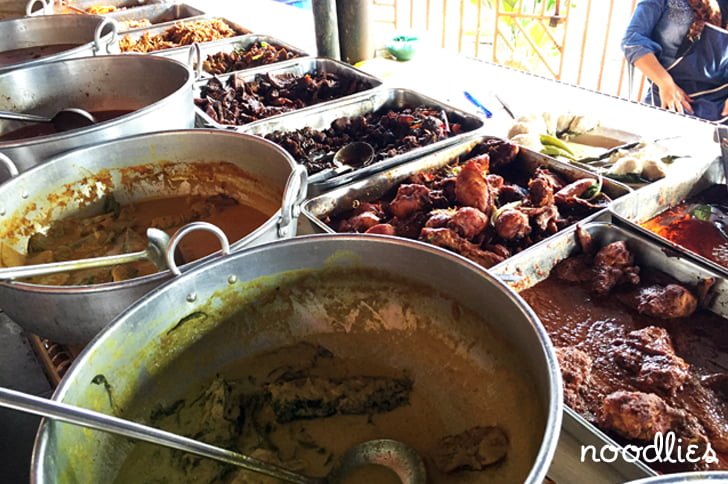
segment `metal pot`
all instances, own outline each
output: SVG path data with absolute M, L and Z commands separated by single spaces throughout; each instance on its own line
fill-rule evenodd
M 8 65 L 0 66 L 0 72 L 5 72 L 16 69 L 59 60 L 103 54 L 108 54 L 110 46 L 114 43 L 117 33 L 117 24 L 110 20 L 100 16 L 88 15 L 59 15 L 55 16 L 47 16 L 29 17 L 0 21 L 0 53 L 17 49 L 63 44 L 74 44 L 76 47 L 36 59 Z
M 427 328 L 427 334 L 438 340 L 458 341 L 479 368 L 487 364 L 487 344 L 502 344 L 517 363 L 505 366 L 520 368 L 533 385 L 525 400 L 537 402 L 543 418 L 527 420 L 515 399 L 508 411 L 518 421 L 529 421 L 527 434 L 533 439 L 533 457 L 524 468 L 525 482 L 542 483 L 557 445 L 562 415 L 561 379 L 553 348 L 533 312 L 518 295 L 483 269 L 460 256 L 417 242 L 382 236 L 318 235 L 281 241 L 221 258 L 182 275 L 148 295 L 121 315 L 83 351 L 55 392 L 53 399 L 112 414 L 124 414 L 136 418 L 157 404 L 167 405 L 213 379 L 219 372 L 244 358 L 303 341 L 315 343 L 336 333 L 345 341 L 358 334 L 376 335 L 369 343 L 385 353 L 394 337 L 404 355 L 403 368 L 417 369 L 418 347 L 404 352 L 403 334 L 414 328 Z M 111 482 L 130 448 L 126 440 L 52 421 L 43 421 L 37 437 L 33 457 L 32 482 Z M 454 387 L 448 387 L 442 397 L 428 397 L 446 406 Z M 466 427 L 472 423 L 457 418 L 455 426 Z M 420 373 L 420 384 L 425 385 L 426 373 Z
M 233 250 L 295 235 L 299 207 L 306 195 L 305 171 L 283 150 L 274 144 L 256 137 L 215 130 L 181 130 L 146 134 L 95 145 L 61 155 L 15 178 L 0 186 L 0 239 L 22 253 L 26 253 L 27 239 L 32 233 L 45 228 L 53 221 L 73 214 L 98 212 L 105 194 L 112 193 L 122 204 L 141 199 L 177 195 L 186 188 L 170 186 L 169 177 L 157 178 L 157 170 L 137 178 L 140 165 L 151 164 L 155 170 L 166 161 L 184 163 L 192 167 L 199 163 L 225 161 L 235 164 L 245 172 L 245 178 L 238 178 L 241 193 L 247 191 L 265 199 L 273 208 L 270 219 L 246 237 L 232 243 Z M 133 302 L 170 277 L 170 271 L 114 283 L 80 286 L 44 286 L 20 282 L 0 283 L 0 307 L 25 330 L 61 343 L 84 343 L 89 341 L 110 321 Z M 189 265 L 201 263 L 202 259 Z
M 194 110 L 192 86 L 193 74 L 184 64 L 168 59 L 149 56 L 100 56 L 56 61 L 0 74 L 0 109 L 11 111 L 52 116 L 63 108 L 74 107 L 89 111 L 134 110 L 130 113 L 86 128 L 27 139 L 0 142 L 0 152 L 12 160 L 21 173 L 59 153 L 100 142 L 162 129 L 180 129 L 194 127 Z M 21 128 L 24 124 L 12 121 L 0 121 L 0 135 Z M 9 177 L 0 168 L 0 183 Z

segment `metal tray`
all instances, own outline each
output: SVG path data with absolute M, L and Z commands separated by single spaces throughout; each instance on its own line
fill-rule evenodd
M 334 102 L 325 107 L 320 107 L 304 112 L 298 112 L 254 122 L 243 127 L 239 130 L 245 133 L 263 136 L 278 130 L 291 131 L 307 127 L 321 130 L 329 128 L 332 122 L 338 118 L 359 116 L 381 109 L 400 109 L 407 106 L 427 105 L 440 108 L 460 119 L 464 130 L 461 134 L 430 144 L 373 164 L 367 167 L 336 176 L 319 173 L 309 176 L 309 185 L 311 193 L 320 193 L 359 179 L 363 179 L 376 173 L 415 159 L 460 142 L 482 135 L 483 119 L 473 114 L 451 106 L 413 91 L 396 88 L 380 89 L 364 95 L 357 95 L 345 100 Z
M 641 189 L 620 200 L 614 202 L 610 207 L 610 211 L 617 222 L 631 229 L 672 248 L 676 253 L 684 254 L 700 262 L 723 276 L 728 277 L 728 268 L 720 265 L 681 246 L 645 228 L 640 225 L 657 215 L 715 184 L 726 183 L 726 180 L 720 158 L 716 158 L 713 162 L 699 170 L 683 173 L 679 176 L 668 177 Z
M 694 284 L 705 278 L 714 278 L 716 282 L 712 289 L 710 302 L 706 309 L 722 317 L 728 316 L 728 281 L 721 275 L 701 267 L 683 255 L 666 252 L 660 244 L 612 224 L 604 223 L 589 223 L 582 226 L 592 236 L 599 247 L 618 240 L 627 241 L 639 265 L 656 268 L 683 283 Z M 494 275 L 507 279 L 511 287 L 519 292 L 531 287 L 546 279 L 557 263 L 580 251 L 575 235 L 575 227 L 570 227 L 548 240 L 548 243 L 537 250 L 529 249 L 518 254 L 491 269 Z M 605 444 L 618 445 L 603 432 L 566 407 L 581 424 L 587 433 Z M 641 462 L 635 462 L 641 469 L 650 469 L 647 465 Z
M 196 71 L 196 79 L 207 78 L 213 77 L 213 75 L 203 70 L 199 59 L 206 60 L 207 56 L 221 52 L 229 53 L 237 49 L 246 49 L 258 42 L 266 42 L 272 45 L 285 48 L 289 51 L 299 55 L 298 58 L 243 70 L 236 72 L 244 72 L 250 70 L 256 70 L 273 66 L 279 66 L 284 62 L 296 61 L 309 56 L 307 52 L 271 36 L 254 34 L 241 36 L 190 46 L 187 51 L 175 49 L 171 49 L 166 51 L 160 51 L 154 55 L 167 57 L 185 63 L 189 64 L 192 69 Z
M 127 37 L 131 37 L 133 40 L 137 40 L 147 33 L 153 36 L 154 35 L 160 34 L 172 26 L 174 24 L 167 24 L 165 25 L 160 25 L 144 28 L 134 29 L 126 32 L 120 35 L 119 39 Z M 215 16 L 204 16 L 184 21 L 195 21 L 205 19 L 209 20 L 216 19 L 220 19 L 240 35 L 229 39 L 238 39 L 245 35 L 250 34 L 250 30 L 236 23 L 224 18 Z M 190 45 L 188 45 L 173 48 L 150 52 L 150 54 L 157 55 L 163 52 L 168 55 L 177 52 L 189 53 Z M 122 52 L 122 54 L 138 55 L 141 53 L 135 52 Z M 207 43 L 200 43 L 203 45 Z
M 439 151 L 435 153 L 379 173 L 357 182 L 336 189 L 307 201 L 302 208 L 303 215 L 319 233 L 336 233 L 333 229 L 323 222 L 323 219 L 352 209 L 354 202 L 372 201 L 380 198 L 415 173 L 437 170 L 458 160 L 460 156 L 468 153 L 481 141 L 494 138 L 490 136 L 482 136 Z M 588 172 L 527 149 L 521 148 L 519 156 L 513 163 L 520 164 L 524 171 L 533 172 L 539 167 L 547 167 L 570 181 L 594 176 Z M 618 183 L 604 178 L 603 191 L 613 199 L 629 194 L 630 188 Z M 583 219 L 588 221 L 607 215 L 606 208 Z M 536 243 L 530 249 L 542 245 L 552 239 L 555 235 Z
M 267 73 L 279 75 L 290 74 L 300 77 L 308 73 L 319 72 L 330 72 L 369 83 L 371 88 L 340 99 L 358 99 L 363 94 L 382 85 L 382 81 L 351 66 L 342 62 L 327 58 L 320 58 L 306 57 L 237 72 L 230 73 L 216 77 L 225 84 L 229 78 L 237 75 L 247 82 L 253 81 L 257 75 Z M 228 125 L 219 123 L 213 120 L 201 109 L 196 106 L 196 113 L 210 127 L 221 129 L 234 129 L 241 132 L 255 134 L 254 130 L 240 129 L 240 125 Z M 334 110 L 334 104 L 340 100 L 330 100 L 302 108 L 294 112 L 304 116 L 316 109 L 326 110 L 330 109 Z M 264 122 L 271 123 L 292 115 L 294 113 L 285 113 L 249 123 L 248 126 Z M 203 79 L 194 84 L 194 95 L 196 99 L 200 97 L 201 88 L 208 83 L 210 79 Z
M 105 16 L 119 22 L 134 20 L 141 20 L 146 19 L 150 21 L 154 27 L 168 26 L 176 21 L 183 20 L 192 20 L 205 15 L 205 12 L 189 5 L 183 3 L 177 4 L 178 3 L 171 4 L 161 3 L 159 4 L 150 4 L 107 14 Z M 141 28 L 127 29 L 122 25 L 119 32 L 126 32 L 140 29 Z

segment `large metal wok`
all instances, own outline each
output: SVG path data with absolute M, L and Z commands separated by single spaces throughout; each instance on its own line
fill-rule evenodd
M 231 241 L 233 250 L 295 235 L 298 207 L 305 196 L 305 173 L 284 150 L 262 139 L 230 132 L 205 130 L 180 130 L 141 135 L 96 145 L 61 155 L 15 178 L 0 186 L 0 240 L 22 253 L 26 253 L 28 237 L 34 232 L 45 229 L 51 222 L 70 215 L 99 213 L 105 194 L 112 193 L 121 204 L 142 199 L 179 195 L 215 175 L 216 171 L 203 170 L 198 174 L 194 167 L 207 162 L 229 162 L 241 168 L 246 176 L 220 178 L 215 184 L 225 184 L 238 193 L 251 195 L 251 204 L 260 199 L 272 207 L 270 219 L 241 240 Z M 72 343 L 87 343 L 111 320 L 134 301 L 171 276 L 168 270 L 160 273 L 120 282 L 81 286 L 44 286 L 20 282 L 0 283 L 0 308 L 28 331 L 48 338 L 55 342 Z M 172 184 L 169 180 L 180 176 L 179 171 L 164 176 L 164 162 L 183 163 L 191 168 L 182 174 L 182 184 Z
M 59 153 L 96 143 L 126 136 L 165 129 L 194 128 L 194 111 L 192 87 L 193 75 L 189 68 L 183 64 L 169 59 L 147 56 L 100 56 L 65 60 L 14 70 L 0 75 L 0 110 L 52 116 L 63 108 L 72 107 L 93 111 L 134 110 L 131 113 L 81 129 L 21 140 L 0 141 L 0 152 L 10 158 L 20 173 Z M 0 135 L 20 128 L 26 124 L 13 121 L 1 121 Z M 0 169 L 0 183 L 8 178 L 7 170 Z
M 402 368 L 419 374 L 413 385 L 427 386 L 435 378 L 424 369 L 423 359 L 434 358 L 420 347 L 408 347 L 408 332 L 424 330 L 436 340 L 456 342 L 444 358 L 463 357 L 479 369 L 507 364 L 489 355 L 488 345 L 502 345 L 515 363 L 507 367 L 523 370 L 530 390 L 520 399 L 509 400 L 501 412 L 524 424 L 525 433 L 510 433 L 511 446 L 520 434 L 533 444 L 519 480 L 541 484 L 552 459 L 560 429 L 562 405 L 560 373 L 548 338 L 531 310 L 513 291 L 480 267 L 459 256 L 417 242 L 378 236 L 322 235 L 281 241 L 221 258 L 184 274 L 135 303 L 84 350 L 58 388 L 53 399 L 112 414 L 122 413 L 137 418 L 147 409 L 168 405 L 246 357 L 301 342 L 331 341 L 336 334 L 344 348 L 363 333 L 380 354 L 390 349 L 404 356 Z M 32 481 L 38 484 L 54 482 L 112 482 L 131 445 L 122 439 L 52 421 L 42 422 L 34 449 Z M 472 425 L 471 416 L 452 412 L 460 391 L 475 391 L 451 379 L 427 397 L 442 413 L 436 416 L 459 430 Z M 535 419 L 524 416 L 522 401 L 536 402 L 541 417 Z M 494 392 L 509 394 L 505 384 Z M 483 392 L 484 401 L 494 398 L 491 392 Z M 404 442 L 419 449 L 421 442 Z M 480 413 L 477 420 L 493 417 Z
M 26 17 L 22 18 L 0 21 L 0 53 L 20 49 L 65 44 L 76 46 L 36 59 L 28 60 L 13 64 L 0 66 L 0 73 L 16 69 L 59 60 L 103 54 L 107 54 L 116 37 L 116 25 L 111 21 L 100 16 L 88 15 L 59 15 L 53 16 Z

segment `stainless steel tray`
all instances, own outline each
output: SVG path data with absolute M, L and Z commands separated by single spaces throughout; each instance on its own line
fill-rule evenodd
M 713 278 L 717 281 L 712 290 L 708 310 L 722 317 L 728 316 L 728 281 L 722 275 L 701 267 L 685 256 L 668 252 L 658 243 L 612 224 L 604 223 L 590 223 L 582 225 L 593 237 L 599 247 L 618 240 L 626 240 L 635 256 L 637 263 L 642 266 L 653 267 L 686 284 L 694 284 L 705 278 Z M 531 248 L 516 255 L 490 270 L 497 276 L 508 276 L 510 286 L 519 292 L 531 287 L 546 279 L 557 263 L 580 251 L 575 235 L 575 227 L 571 227 L 553 237 L 536 251 Z M 567 408 L 588 433 L 599 441 L 617 446 L 605 433 Z M 635 465 L 643 470 L 650 468 L 642 462 L 630 464 L 625 465 Z
M 133 20 L 141 20 L 145 19 L 149 20 L 154 27 L 168 26 L 176 21 L 183 20 L 191 20 L 205 15 L 205 12 L 189 5 L 182 3 L 162 3 L 158 4 L 149 4 L 107 14 L 105 16 L 113 19 L 119 22 L 123 22 Z M 125 32 L 139 29 L 130 29 L 126 28 L 122 25 L 119 32 Z
M 680 176 L 668 177 L 634 192 L 627 197 L 614 202 L 609 208 L 614 218 L 618 223 L 672 248 L 677 253 L 686 255 L 696 260 L 724 276 L 728 276 L 728 267 L 724 267 L 677 244 L 645 228 L 640 225 L 657 215 L 715 184 L 727 182 L 724 173 L 720 158 L 716 158 L 713 162 L 696 171 L 684 173 Z
M 309 176 L 310 191 L 321 193 L 358 179 L 362 179 L 381 171 L 426 155 L 451 145 L 482 135 L 483 121 L 480 117 L 410 90 L 395 88 L 377 90 L 363 95 L 357 95 L 345 100 L 333 102 L 325 107 L 318 106 L 306 112 L 301 111 L 277 117 L 254 122 L 243 127 L 239 130 L 245 133 L 263 136 L 278 130 L 291 131 L 307 127 L 321 130 L 329 128 L 332 122 L 338 118 L 359 116 L 381 109 L 400 109 L 407 106 L 427 105 L 440 108 L 460 119 L 464 132 L 451 137 L 378 162 L 364 168 L 333 177 L 320 173 Z
M 199 55 L 203 62 L 211 55 L 221 52 L 229 53 L 237 49 L 246 49 L 258 42 L 266 42 L 272 45 L 285 48 L 292 53 L 298 54 L 298 58 L 267 65 L 255 67 L 236 72 L 244 72 L 249 70 L 265 68 L 272 66 L 279 66 L 284 62 L 289 62 L 298 60 L 310 56 L 307 52 L 271 36 L 254 34 L 241 36 L 204 43 L 191 46 L 187 51 L 181 51 L 177 49 L 171 49 L 167 51 L 160 51 L 154 55 L 171 58 L 190 65 L 191 68 L 197 72 L 196 79 L 213 77 L 213 75 L 203 70 L 200 62 L 197 57 L 197 49 L 199 49 Z
M 160 34 L 172 26 L 174 24 L 168 24 L 164 25 L 160 25 L 144 28 L 130 30 L 120 35 L 118 39 L 129 37 L 135 41 L 142 37 L 145 33 L 152 35 Z M 250 34 L 250 30 L 232 21 L 221 17 L 208 16 L 198 17 L 183 21 L 195 21 L 205 19 L 211 20 L 216 18 L 221 20 L 225 23 L 239 35 L 230 39 L 238 39 L 245 35 Z M 156 55 L 163 53 L 167 55 L 177 52 L 189 53 L 190 46 L 187 45 L 178 47 L 151 52 L 151 54 Z M 122 52 L 122 54 L 138 55 L 141 53 L 135 52 Z M 200 43 L 203 45 L 207 43 Z
M 253 81 L 257 75 L 267 73 L 279 75 L 290 74 L 300 77 L 308 73 L 319 72 L 330 72 L 369 83 L 371 88 L 340 99 L 358 99 L 361 95 L 381 86 L 382 82 L 377 78 L 363 72 L 345 63 L 331 59 L 307 57 L 283 62 L 223 75 L 217 77 L 225 84 L 229 78 L 237 75 L 247 82 Z M 300 109 L 294 112 L 282 114 L 249 123 L 248 127 L 262 122 L 273 123 L 277 120 L 283 119 L 295 113 L 305 114 L 317 110 L 335 109 L 334 104 L 341 100 L 330 100 Z M 210 127 L 221 129 L 235 129 L 241 132 L 249 133 L 248 129 L 240 129 L 240 125 L 224 125 L 213 120 L 201 109 L 196 106 L 196 113 Z M 201 88 L 208 83 L 210 79 L 204 79 L 195 83 L 194 90 L 195 99 L 200 97 Z
M 457 161 L 461 155 L 469 153 L 479 142 L 494 137 L 488 136 L 481 136 L 445 149 L 376 174 L 360 181 L 336 189 L 311 199 L 304 204 L 302 211 L 304 216 L 318 232 L 336 233 L 333 229 L 323 222 L 324 218 L 337 215 L 353 208 L 354 202 L 372 201 L 380 198 L 411 175 L 417 173 L 436 170 Z M 513 163 L 520 164 L 523 170 L 530 173 L 542 166 L 552 170 L 570 181 L 595 176 L 588 172 L 533 151 L 521 148 L 519 156 Z M 613 199 L 629 194 L 630 188 L 605 178 L 602 190 Z M 583 219 L 588 221 L 607 215 L 606 208 Z M 535 244 L 527 250 L 543 245 L 554 237 L 554 235 Z

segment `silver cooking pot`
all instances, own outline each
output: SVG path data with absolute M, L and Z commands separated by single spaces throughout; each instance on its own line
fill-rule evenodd
M 264 201 L 272 214 L 266 222 L 244 238 L 231 242 L 234 250 L 295 235 L 299 207 L 306 195 L 306 170 L 296 163 L 287 152 L 270 142 L 256 137 L 218 130 L 181 130 L 146 134 L 95 145 L 61 155 L 0 185 L 0 239 L 22 254 L 26 253 L 28 237 L 35 232 L 42 231 L 54 220 L 77 214 L 91 214 L 99 212 L 105 195 L 111 193 L 122 204 L 148 198 L 180 195 L 209 177 L 209 171 L 202 171 L 198 179 L 193 166 L 207 162 L 229 161 L 242 169 L 245 175 L 234 178 L 221 174 L 215 184 L 228 186 L 242 196 L 249 192 L 251 199 Z M 127 306 L 171 276 L 170 271 L 166 271 L 121 282 L 81 286 L 47 286 L 18 282 L 0 283 L 0 307 L 25 330 L 60 343 L 86 343 Z M 169 182 L 180 174 L 160 175 L 164 162 L 179 162 L 191 167 L 186 178 L 176 185 Z M 202 259 L 189 265 L 201 263 Z
M 10 158 L 21 173 L 59 153 L 100 142 L 162 129 L 180 129 L 194 127 L 194 110 L 192 86 L 193 74 L 186 65 L 169 59 L 152 56 L 124 56 L 120 55 L 78 58 L 47 63 L 0 74 L 0 110 L 52 116 L 62 109 L 69 107 L 81 108 L 91 112 L 121 110 L 133 110 L 133 112 L 85 128 L 33 138 L 0 142 L 0 152 Z M 0 136 L 28 125 L 14 121 L 0 121 Z M 8 171 L 0 168 L 0 183 L 9 177 Z
M 527 418 L 516 401 L 499 411 L 513 415 L 514 421 L 529 422 L 525 432 L 533 445 L 523 468 L 524 482 L 542 484 L 557 445 L 562 415 L 561 378 L 552 345 L 534 313 L 516 293 L 479 266 L 455 254 L 422 243 L 390 237 L 363 235 L 316 235 L 281 241 L 223 257 L 183 274 L 134 304 L 101 333 L 80 355 L 55 392 L 53 399 L 111 414 L 130 414 L 173 402 L 212 380 L 218 373 L 245 358 L 300 342 L 332 341 L 332 333 L 343 337 L 365 333 L 375 355 L 390 350 L 391 341 L 397 341 L 402 365 L 419 375 L 414 385 L 426 385 L 428 371 L 417 367 L 418 348 L 405 349 L 407 331 L 422 327 L 438 341 L 458 341 L 451 352 L 472 361 L 479 369 L 490 366 L 488 344 L 503 344 L 532 386 L 521 399 L 536 402 L 542 418 Z M 35 444 L 31 474 L 33 483 L 70 482 L 112 482 L 131 446 L 128 440 L 48 420 L 41 423 Z M 427 398 L 448 417 L 449 400 L 457 397 L 457 383 Z M 452 420 L 452 427 L 459 428 L 473 424 L 460 414 Z
M 0 21 L 0 53 L 20 49 L 65 44 L 72 44 L 76 46 L 68 49 L 36 59 L 0 66 L 0 73 L 16 69 L 64 59 L 97 55 L 110 53 L 110 48 L 114 44 L 117 33 L 117 24 L 112 21 L 101 16 L 89 15 L 59 15 L 51 16 L 27 17 Z

